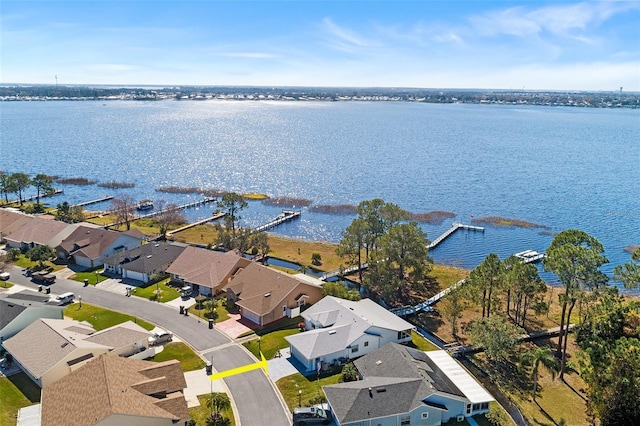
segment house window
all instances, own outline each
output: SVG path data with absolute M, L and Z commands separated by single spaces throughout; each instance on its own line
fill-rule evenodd
M 359 346 L 357 345 L 353 345 L 351 348 L 351 352 L 354 353 L 358 352 L 359 348 Z
M 406 415 L 405 415 L 400 417 L 400 425 L 404 426 L 409 425 L 411 425 L 411 417 Z
M 489 409 L 489 403 L 487 402 L 483 402 L 485 403 L 482 403 L 480 408 L 481 410 L 485 410 Z
M 364 341 L 364 347 L 368 347 L 369 343 L 367 340 L 365 343 Z
M 285 315 L 287 310 L 286 304 L 284 307 L 283 305 L 283 315 Z
M 424 421 L 424 419 L 428 419 L 429 416 L 429 412 L 423 412 L 421 415 L 421 417 Z
M 400 340 L 405 339 L 410 337 L 410 333 L 409 333 L 406 331 L 399 331 L 397 334 L 397 339 Z
M 467 415 L 471 414 L 471 409 L 472 405 L 471 404 L 467 404 L 466 409 L 466 413 Z

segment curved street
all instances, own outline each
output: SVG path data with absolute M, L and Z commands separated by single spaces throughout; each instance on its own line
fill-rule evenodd
M 82 283 L 58 277 L 55 283 L 50 286 L 52 293 L 59 294 L 66 292 L 74 292 L 77 301 L 81 295 L 82 301 L 139 317 L 171 332 L 193 348 L 208 360 L 213 360 L 213 366 L 218 372 L 256 362 L 255 358 L 237 344 L 229 337 L 215 328 L 209 330 L 208 323 L 192 315 L 188 316 L 180 315 L 178 310 L 160 303 L 154 302 L 135 296 L 125 297 L 125 285 L 121 294 L 101 290 L 92 286 L 84 287 Z M 228 377 L 225 382 L 237 409 L 236 425 L 241 426 L 257 426 L 268 425 L 272 426 L 291 425 L 290 415 L 273 383 L 260 369 L 237 376 Z M 19 267 L 8 268 L 11 274 L 10 282 L 36 290 L 38 285 L 22 274 Z

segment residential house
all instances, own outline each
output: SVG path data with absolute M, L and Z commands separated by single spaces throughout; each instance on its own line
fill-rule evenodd
M 88 324 L 70 320 L 38 319 L 18 333 L 4 342 L 3 346 L 13 357 L 15 361 L 32 380 L 41 387 L 45 387 L 76 370 L 90 360 L 106 353 L 118 356 L 129 356 L 147 350 L 149 333 L 135 323 L 128 322 L 97 332 Z
M 23 213 L 13 208 L 0 208 L 0 241 L 4 242 L 3 231 L 11 225 L 19 221 L 24 220 L 28 220 L 31 216 Z
M 63 312 L 64 307 L 51 305 L 46 303 L 49 299 L 49 296 L 27 290 L 19 292 L 3 295 L 0 299 L 0 344 L 24 329 L 39 318 L 63 319 Z
M 425 352 L 394 343 L 391 343 L 354 361 L 355 365 L 362 379 L 323 387 L 328 402 L 339 426 L 362 426 L 372 424 L 383 426 L 411 425 L 416 426 L 432 426 L 439 425 L 453 419 L 461 421 L 466 417 L 487 412 L 493 398 L 460 364 L 444 351 L 433 351 Z
M 63 239 L 75 230 L 78 225 L 74 225 L 54 220 L 52 216 L 37 216 L 23 215 L 22 219 L 14 221 L 2 230 L 2 238 L 8 248 L 15 248 L 26 251 L 36 246 L 43 245 L 54 248 Z
M 95 268 L 103 265 L 103 261 L 106 257 L 114 255 L 115 253 L 139 246 L 142 242 L 144 236 L 139 230 L 132 230 L 124 232 L 120 232 L 86 226 L 84 224 L 79 226 L 55 248 L 59 259 L 89 269 Z
M 169 266 L 176 260 L 185 249 L 185 245 L 162 242 L 163 243 L 147 243 L 115 254 L 107 257 L 103 260 L 105 272 L 114 273 L 120 275 L 124 278 L 135 280 L 145 283 L 152 281 L 152 277 L 157 274 L 164 274 Z
M 308 304 L 317 303 L 322 297 L 322 287 L 268 267 L 252 262 L 246 267 L 238 271 L 225 288 L 228 299 L 239 307 L 242 317 L 247 319 L 260 326 L 265 325 L 285 317 L 294 317 L 300 314 L 301 308 Z
M 369 299 L 364 299 L 357 301 L 351 301 L 331 296 L 326 296 L 316 304 L 302 313 L 306 331 L 302 333 L 285 337 L 290 344 L 291 355 L 310 371 L 317 369 L 318 365 L 342 363 L 354 358 L 370 353 L 391 342 L 400 343 L 411 341 L 411 333 L 416 327 Z
M 184 423 L 190 418 L 183 391 L 187 384 L 179 361 L 173 360 L 160 363 L 102 355 L 92 360 L 68 375 L 43 389 L 41 397 L 41 426 L 57 426 L 120 425 L 171 426 Z
M 183 286 L 189 286 L 200 294 L 209 296 L 218 294 L 230 281 L 233 276 L 239 269 L 247 267 L 251 262 L 236 251 L 221 252 L 189 246 L 177 258 L 166 271 L 171 275 L 171 281 L 180 283 Z

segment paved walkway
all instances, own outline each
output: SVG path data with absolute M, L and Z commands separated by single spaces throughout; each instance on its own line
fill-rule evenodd
M 219 323 L 216 323 L 215 326 L 221 331 L 233 339 L 237 338 L 241 335 L 252 330 L 246 323 L 246 321 L 241 321 L 241 314 L 229 314 L 229 319 Z
M 185 399 L 187 400 L 187 404 L 189 408 L 195 407 L 200 405 L 197 396 L 207 394 L 211 392 L 219 392 L 228 393 L 228 390 L 222 380 L 211 381 L 209 376 L 206 373 L 206 369 L 202 369 L 198 370 L 186 372 L 184 374 L 187 386 L 184 390 Z

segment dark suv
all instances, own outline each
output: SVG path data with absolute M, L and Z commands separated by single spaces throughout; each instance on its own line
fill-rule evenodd
M 294 426 L 317 425 L 327 425 L 331 423 L 332 419 L 331 411 L 316 407 L 300 407 L 294 409 L 293 416 L 293 422 Z

